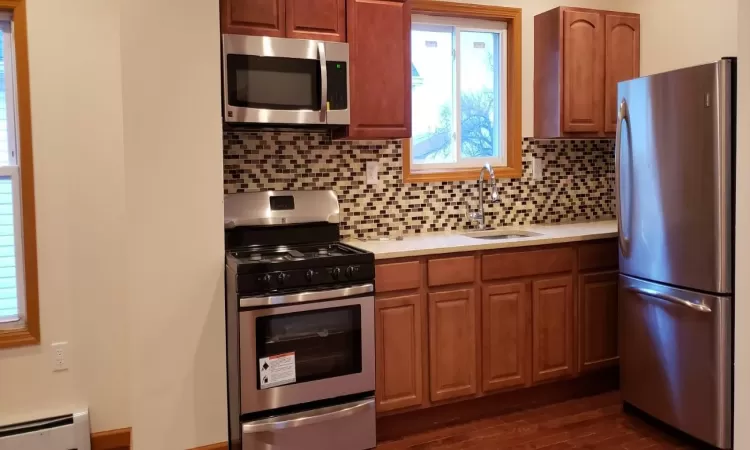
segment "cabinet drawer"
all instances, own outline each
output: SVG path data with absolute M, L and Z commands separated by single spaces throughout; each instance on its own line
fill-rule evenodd
M 376 273 L 375 284 L 377 293 L 411 289 L 419 289 L 421 282 L 420 266 L 419 261 L 409 261 L 405 262 L 400 262 L 380 264 L 376 265 Z
M 616 240 L 606 240 L 589 243 L 580 244 L 578 256 L 579 270 L 583 271 L 586 270 L 608 268 L 616 268 L 618 265 L 618 249 Z
M 514 251 L 484 255 L 482 259 L 482 281 L 532 276 L 553 273 L 572 271 L 574 262 L 573 249 L 569 247 L 547 249 Z
M 428 285 L 432 287 L 473 282 L 475 277 L 474 264 L 474 256 L 468 256 L 454 257 L 448 258 L 432 259 L 428 261 Z

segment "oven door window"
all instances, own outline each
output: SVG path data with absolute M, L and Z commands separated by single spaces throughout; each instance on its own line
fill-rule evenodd
M 263 316 L 256 319 L 257 373 L 260 373 L 261 365 L 269 358 L 293 354 L 294 363 L 295 381 L 283 384 L 295 384 L 360 373 L 362 369 L 362 351 L 361 311 L 359 305 L 325 309 L 286 314 Z M 259 378 L 258 389 L 263 387 Z
M 248 108 L 280 110 L 313 110 L 317 111 L 321 109 L 321 75 L 319 60 L 228 54 L 227 59 L 227 87 L 228 103 L 233 106 Z

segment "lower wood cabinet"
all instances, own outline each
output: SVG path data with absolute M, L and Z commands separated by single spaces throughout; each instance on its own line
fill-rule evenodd
M 376 406 L 378 413 L 420 405 L 423 401 L 422 308 L 422 294 L 415 294 L 400 297 L 377 299 L 375 303 L 376 317 Z
M 530 384 L 531 340 L 530 330 L 531 310 L 528 283 L 517 282 L 504 284 L 487 285 L 482 287 L 482 388 L 483 392 L 522 386 Z
M 476 311 L 475 294 L 473 289 L 461 289 L 429 294 L 429 337 L 430 375 L 430 397 L 433 402 L 477 394 L 476 333 Z
M 378 412 L 388 414 L 440 405 L 448 401 L 466 399 L 562 380 L 618 365 L 618 295 L 617 242 L 611 238 L 567 245 L 540 246 L 532 248 L 396 259 L 379 261 L 376 266 L 376 400 Z
M 573 282 L 572 275 L 537 280 L 532 283 L 533 345 L 533 381 L 537 382 L 553 380 L 566 377 L 575 373 L 574 358 L 574 338 L 573 319 L 574 315 Z
M 579 324 L 578 328 L 579 358 L 579 371 L 585 371 L 599 369 L 617 365 L 619 359 L 617 334 L 618 326 L 618 273 L 614 271 L 604 272 L 579 275 Z

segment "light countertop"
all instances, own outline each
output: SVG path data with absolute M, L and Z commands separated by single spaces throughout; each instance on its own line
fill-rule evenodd
M 402 241 L 363 241 L 352 239 L 345 241 L 350 245 L 374 253 L 376 259 L 387 259 L 451 253 L 556 244 L 618 237 L 616 220 L 605 221 L 572 223 L 552 225 L 535 225 L 502 227 L 494 230 L 498 232 L 515 230 L 538 233 L 537 236 L 491 240 L 479 239 L 463 236 L 464 231 L 458 231 L 447 233 L 429 233 L 404 236 Z

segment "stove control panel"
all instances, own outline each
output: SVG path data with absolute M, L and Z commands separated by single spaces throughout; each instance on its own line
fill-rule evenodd
M 367 264 L 361 265 L 332 266 L 254 274 L 238 274 L 238 292 L 247 293 L 256 293 L 269 292 L 278 290 L 343 284 L 361 282 L 372 282 L 374 278 L 374 265 Z

